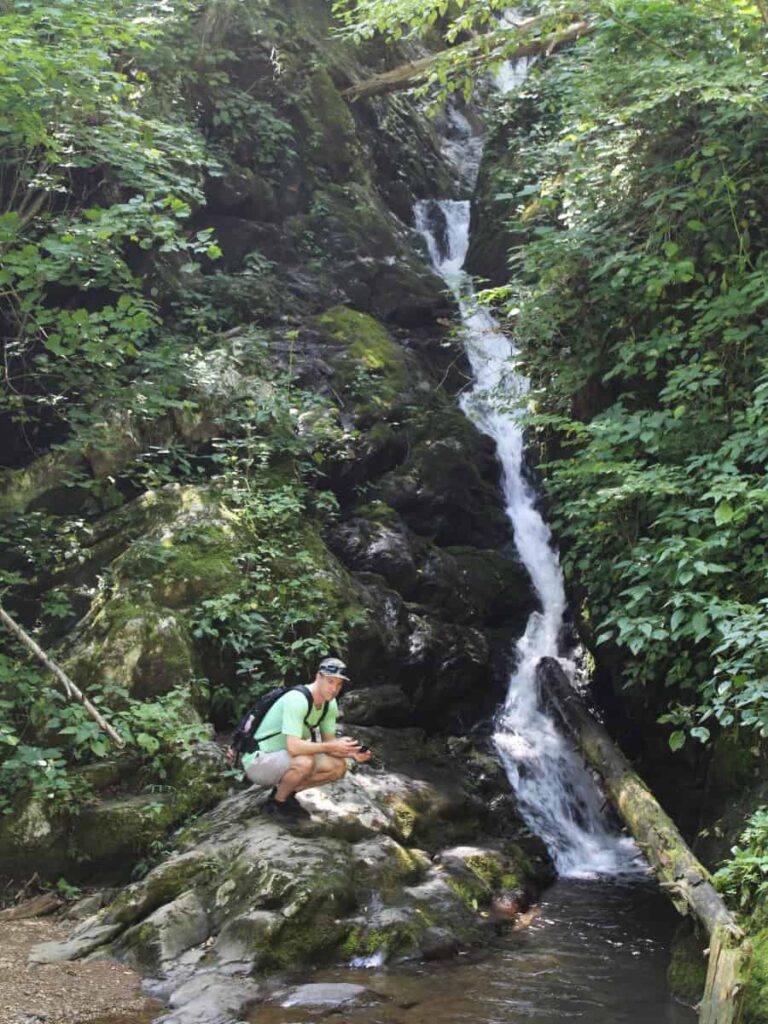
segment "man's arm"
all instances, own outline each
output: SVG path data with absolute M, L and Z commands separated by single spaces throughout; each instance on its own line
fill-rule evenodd
M 291 756 L 312 755 L 319 753 L 326 753 L 332 756 L 341 757 L 354 757 L 360 744 L 350 737 L 336 738 L 334 734 L 323 733 L 323 741 L 318 743 L 308 740 L 304 740 L 292 735 L 286 735 L 286 749 Z

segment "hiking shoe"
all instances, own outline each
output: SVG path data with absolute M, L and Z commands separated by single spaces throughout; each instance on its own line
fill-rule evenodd
M 285 804 L 290 807 L 297 818 L 311 818 L 310 812 L 303 807 L 297 799 L 295 794 L 292 794 L 285 799 Z
M 294 823 L 300 820 L 301 815 L 297 813 L 288 800 L 281 802 L 271 797 L 262 806 L 263 813 L 277 821 L 283 823 Z

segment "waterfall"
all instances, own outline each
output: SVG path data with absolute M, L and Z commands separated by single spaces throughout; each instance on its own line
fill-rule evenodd
M 531 615 L 517 649 L 516 665 L 509 679 L 506 702 L 497 719 L 494 740 L 526 822 L 545 841 L 560 876 L 580 877 L 636 871 L 639 852 L 632 841 L 616 832 L 605 815 L 602 794 L 580 757 L 557 729 L 555 722 L 540 704 L 535 679 L 536 667 L 541 657 L 555 657 L 572 678 L 575 667 L 560 648 L 566 604 L 562 574 L 549 530 L 536 507 L 535 495 L 524 474 L 523 432 L 516 418 L 515 405 L 528 389 L 528 381 L 514 370 L 515 346 L 499 329 L 489 312 L 477 303 L 471 278 L 462 270 L 469 242 L 470 204 L 468 200 L 422 200 L 415 207 L 415 226 L 425 239 L 433 267 L 456 296 L 463 327 L 463 337 L 474 380 L 472 390 L 461 398 L 462 410 L 479 429 L 494 440 L 502 470 L 504 498 L 519 556 L 529 573 L 542 608 Z M 450 120 L 453 129 L 452 148 L 457 148 L 456 132 L 460 128 L 466 132 L 466 145 L 460 166 L 462 179 L 467 180 L 467 154 L 475 156 L 475 174 L 481 152 L 467 122 L 454 112 Z M 513 70 L 506 77 L 519 83 L 521 75 Z

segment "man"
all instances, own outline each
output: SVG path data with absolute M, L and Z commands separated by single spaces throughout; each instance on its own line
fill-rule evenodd
M 350 737 L 336 738 L 336 724 L 338 713 L 337 697 L 344 682 L 349 680 L 345 664 L 337 658 L 329 657 L 321 661 L 314 679 L 307 688 L 312 697 L 312 707 L 307 715 L 307 698 L 300 690 L 291 690 L 276 701 L 258 726 L 255 736 L 259 749 L 243 756 L 242 763 L 246 777 L 255 785 L 274 788 L 263 808 L 264 812 L 279 821 L 290 822 L 309 815 L 297 800 L 295 794 L 305 789 L 324 785 L 343 777 L 346 771 L 346 757 L 361 763 L 370 760 L 371 754 Z M 312 742 L 310 729 L 319 723 L 321 742 Z

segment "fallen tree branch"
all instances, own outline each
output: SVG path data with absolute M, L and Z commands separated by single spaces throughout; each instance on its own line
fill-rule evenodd
M 737 1024 L 741 1016 L 744 990 L 751 963 L 751 945 L 711 882 L 709 872 L 696 858 L 675 825 L 611 739 L 606 730 L 590 713 L 579 694 L 575 691 L 557 661 L 547 658 L 540 662 L 537 673 L 538 684 L 581 750 L 588 764 L 602 776 L 608 795 L 653 868 L 661 886 L 681 913 L 692 913 L 703 926 L 710 938 L 709 962 L 705 993 L 700 1006 L 699 1024 Z
M 440 52 L 377 74 L 344 90 L 341 95 L 352 101 L 386 94 L 410 88 L 428 80 L 433 70 L 445 54 Z M 593 33 L 596 29 L 584 21 L 578 21 L 563 29 L 519 45 L 509 53 L 499 46 L 487 52 L 469 52 L 464 66 L 468 69 L 500 59 L 515 60 L 551 52 L 558 47 Z
M 74 699 L 83 705 L 90 716 L 118 747 L 124 747 L 125 742 L 69 677 L 11 617 L 4 609 L 0 606 L 0 620 L 11 633 L 17 637 L 20 641 L 58 680 L 62 685 L 66 695 L 70 700 Z

